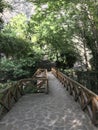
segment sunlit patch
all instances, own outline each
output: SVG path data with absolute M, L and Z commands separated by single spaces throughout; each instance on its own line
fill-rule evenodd
M 74 128 L 78 126 L 82 126 L 82 122 L 81 124 L 80 120 L 76 119 L 72 121 L 72 127 L 70 128 Z
M 48 8 L 48 4 L 45 4 L 40 7 L 43 9 L 47 9 Z

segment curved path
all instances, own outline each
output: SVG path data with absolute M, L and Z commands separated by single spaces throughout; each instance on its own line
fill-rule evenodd
M 1 120 L 0 125 L 0 130 L 97 130 L 97 128 L 93 126 L 88 116 L 83 112 L 78 104 L 79 103 L 74 102 L 73 98 L 70 96 L 69 95 L 58 80 L 50 73 L 48 73 L 49 81 L 49 93 L 48 95 L 42 94 L 31 94 L 23 96 L 14 106 L 10 112 Z

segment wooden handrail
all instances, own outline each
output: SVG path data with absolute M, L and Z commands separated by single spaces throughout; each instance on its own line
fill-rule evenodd
M 22 79 L 21 82 L 23 85 L 24 83 L 26 87 L 26 83 L 29 81 L 33 81 L 31 82 L 36 81 L 36 86 L 39 92 L 39 88 L 41 91 L 41 87 L 44 85 L 45 85 L 44 90 L 45 93 L 48 94 L 48 83 L 47 70 L 45 69 L 38 69 L 34 75 L 35 76 L 31 76 L 33 77 L 31 78 Z M 41 72 L 42 72 L 42 73 L 41 74 Z
M 30 78 L 22 79 L 15 83 L 12 83 L 11 86 L 8 87 L 4 89 L 0 90 L 0 117 L 1 119 L 2 115 L 11 109 L 15 102 L 17 102 L 19 98 L 23 95 L 24 95 L 24 88 L 26 87 L 27 83 L 32 81 L 32 83 L 35 81 L 35 79 L 37 83 L 36 83 L 36 86 L 38 90 L 42 88 L 40 87 L 44 85 L 45 86 L 44 91 L 46 93 L 48 93 L 48 85 L 47 70 L 45 69 L 38 69 L 32 77 L 33 78 Z M 40 84 L 38 84 L 39 80 L 40 82 Z M 35 84 L 34 85 L 32 84 L 32 88 Z M 41 74 L 42 72 L 42 76 Z
M 75 81 L 72 79 L 71 79 L 67 76 L 60 72 L 60 71 L 53 68 L 52 67 L 52 72 L 60 81 L 69 92 L 71 96 L 72 94 L 74 98 L 74 100 L 79 102 L 83 111 L 86 111 L 84 110 L 88 111 L 90 117 L 92 122 L 93 122 L 94 125 L 98 125 L 98 95 L 97 95 L 93 92 L 88 89 L 79 83 Z
M 2 115 L 9 111 L 11 109 L 15 102 L 17 102 L 20 97 L 21 97 L 23 93 L 22 90 L 22 86 L 18 85 L 18 83 L 12 83 L 11 86 L 6 88 L 2 90 L 0 90 L 0 120 L 2 117 Z

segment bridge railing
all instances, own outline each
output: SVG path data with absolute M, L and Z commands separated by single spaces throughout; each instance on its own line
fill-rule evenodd
M 71 79 L 59 71 L 55 69 L 52 69 L 52 73 L 57 77 L 64 86 L 65 88 L 66 86 L 66 90 L 68 90 L 71 96 L 72 95 L 74 98 L 74 100 L 79 102 L 83 111 L 86 111 L 89 115 L 94 125 L 98 125 L 98 95 L 97 95 L 82 85 L 75 81 Z
M 4 89 L 0 90 L 0 118 L 2 118 L 3 114 L 9 111 L 15 103 L 16 102 L 17 102 L 19 98 L 23 95 L 23 87 L 20 83 L 20 82 L 16 83 L 13 83 L 10 85 L 11 86 Z
M 45 69 L 38 69 L 34 74 L 32 77 L 33 78 L 28 78 L 20 80 L 21 84 L 23 84 L 23 89 L 29 86 L 27 85 L 30 84 L 28 85 L 32 84 L 32 86 L 35 86 L 37 91 L 37 92 L 41 92 L 48 93 L 48 83 L 47 70 Z
M 42 92 L 48 93 L 48 81 L 47 74 L 47 70 L 44 70 L 40 69 L 38 70 L 37 70 L 35 74 L 34 74 L 32 78 L 22 79 L 15 83 L 13 83 L 10 85 L 11 86 L 4 89 L 0 90 L 0 117 L 1 119 L 3 115 L 10 110 L 15 103 L 16 102 L 18 101 L 21 96 L 25 94 L 25 91 L 24 91 L 26 87 L 28 87 L 31 83 L 32 87 L 31 85 L 32 89 L 34 87 L 36 87 L 37 92 L 41 92 L 43 91 L 39 91 L 42 89 L 44 91 Z

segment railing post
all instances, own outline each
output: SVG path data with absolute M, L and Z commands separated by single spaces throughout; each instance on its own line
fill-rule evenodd
M 97 98 L 92 98 L 92 105 L 93 117 L 92 122 L 96 125 L 98 125 L 98 103 L 96 99 Z
M 58 77 L 58 69 L 57 67 L 56 71 L 57 79 Z
M 72 94 L 76 101 L 80 101 L 79 102 L 83 111 L 86 110 L 87 110 L 87 111 L 90 116 L 91 120 L 94 125 L 98 125 L 98 95 L 97 95 L 93 92 L 88 89 L 79 83 L 75 81 L 72 79 L 71 79 L 62 73 L 57 69 L 52 69 L 53 74 L 62 82 L 63 82 L 63 76 L 64 78 L 64 85 L 66 80 L 66 89 L 69 90 L 69 93 Z

